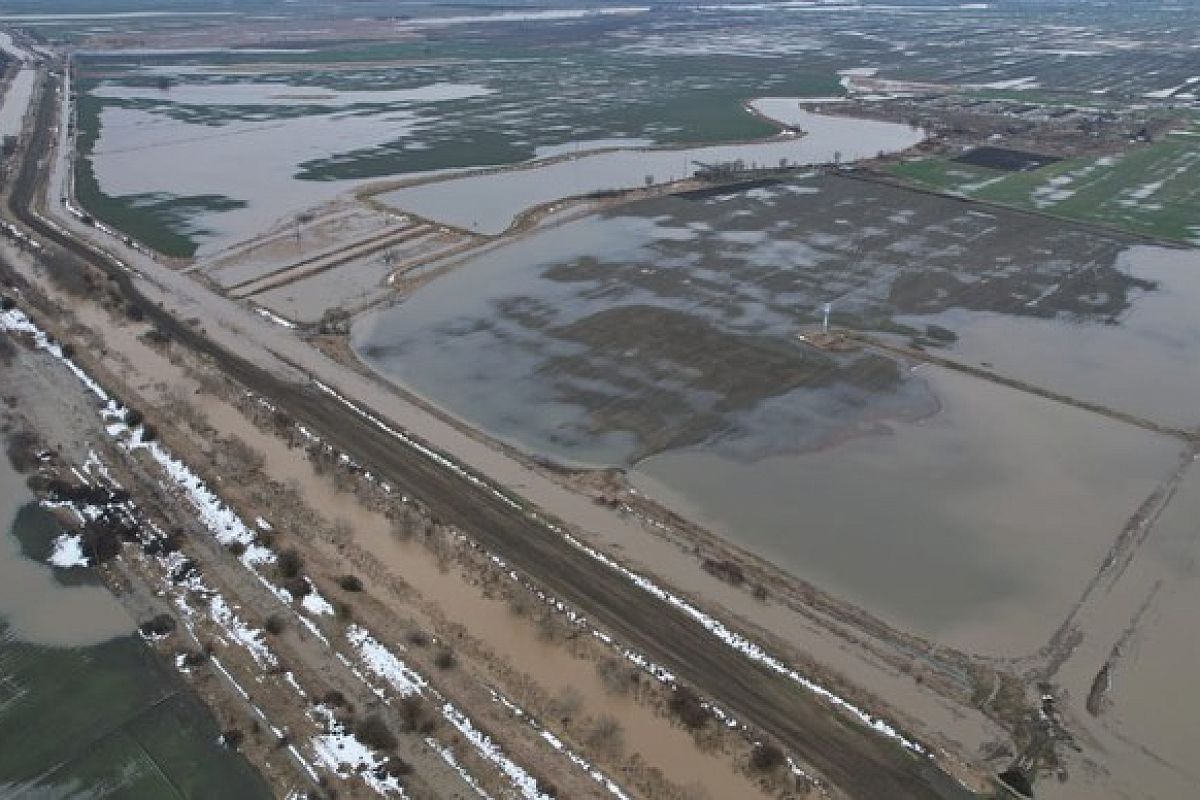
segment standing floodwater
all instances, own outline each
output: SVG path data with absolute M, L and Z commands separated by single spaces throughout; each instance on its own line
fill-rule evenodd
M 1122 241 L 1022 218 L 1023 238 L 1014 245 L 1005 214 L 826 175 L 656 199 L 546 230 L 495 249 L 420 289 L 402 304 L 366 316 L 353 330 L 354 348 L 370 366 L 498 438 L 567 463 L 626 466 L 636 484 L 777 565 L 892 622 L 955 646 L 991 652 L 1030 652 L 1046 640 L 1135 508 L 1176 465 L 1178 444 L 1167 437 L 992 383 L 859 347 L 836 352 L 803 345 L 795 334 L 820 323 L 823 304 L 831 301 L 834 325 L 884 332 L 953 355 L 978 352 L 974 335 L 955 342 L 961 316 L 1000 320 L 1008 331 L 1043 331 L 1042 352 L 1054 354 L 1076 339 L 1111 340 L 1112 352 L 1174 330 L 1182 348 L 1131 365 L 1108 361 L 1104 390 L 1135 374 L 1144 388 L 1161 372 L 1167 384 L 1186 388 L 1196 374 L 1170 371 L 1191 335 L 1185 315 L 1155 322 L 1153 312 L 1187 303 L 1189 282 L 1172 279 L 1187 264 L 1172 258 L 1146 276 L 1139 266 L 1171 251 L 1126 247 Z M 1089 373 L 1058 357 L 1059 371 L 1039 385 L 1073 391 Z M 1028 335 L 991 341 L 997 364 L 1034 350 Z M 1117 409 L 1141 411 L 1143 404 L 1119 403 Z
M 23 557 L 13 525 L 45 527 L 54 524 L 48 513 L 37 506 L 25 486 L 23 477 L 14 470 L 6 458 L 0 458 L 0 526 L 5 534 L 0 543 L 0 612 L 13 636 L 32 643 L 64 647 L 77 647 L 97 644 L 132 632 L 135 625 L 115 598 L 101 586 L 63 586 L 53 575 L 50 567 Z
M 715 167 L 732 162 L 742 162 L 748 167 L 772 168 L 784 165 L 809 165 L 858 160 L 907 149 L 923 139 L 921 130 L 897 123 L 796 111 L 787 114 L 787 123 L 801 129 L 804 134 L 761 142 L 676 149 L 665 148 L 611 151 L 485 174 L 435 181 L 395 190 L 379 197 L 381 201 L 396 208 L 479 233 L 495 235 L 507 230 L 522 212 L 552 201 L 608 191 L 629 190 L 649 184 L 685 180 L 706 167 Z
M 54 518 L 34 502 L 21 477 L 0 454 L 0 695 L 0 729 L 9 732 L 0 748 L 0 797 L 85 798 L 116 796 L 156 798 L 183 797 L 269 798 L 266 783 L 244 758 L 218 744 L 218 725 L 210 712 L 133 632 L 134 623 L 114 597 L 100 585 L 64 585 L 49 568 L 22 555 L 22 541 L 34 547 L 60 531 Z

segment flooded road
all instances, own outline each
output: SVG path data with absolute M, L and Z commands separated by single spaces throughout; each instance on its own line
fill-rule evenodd
M 906 149 L 920 142 L 924 135 L 917 129 L 901 124 L 795 111 L 786 122 L 805 131 L 802 136 L 785 136 L 763 142 L 678 149 L 616 150 L 539 165 L 535 164 L 500 172 L 449 179 L 395 190 L 378 196 L 379 200 L 393 207 L 478 233 L 496 235 L 508 229 L 522 212 L 545 203 L 605 191 L 624 190 L 690 178 L 700 167 L 742 160 L 747 167 L 767 167 L 848 162 Z

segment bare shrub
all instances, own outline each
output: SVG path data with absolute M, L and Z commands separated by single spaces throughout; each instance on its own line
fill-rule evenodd
M 739 564 L 731 560 L 720 560 L 706 557 L 701 564 L 703 569 L 719 579 L 736 586 L 742 585 L 745 581 L 744 571 Z
M 783 765 L 785 761 L 784 753 L 778 745 L 768 742 L 761 742 L 756 744 L 750 756 L 750 767 L 757 772 L 771 772 Z
M 530 612 L 533 607 L 531 599 L 526 592 L 519 589 L 508 596 L 508 608 L 514 614 L 520 617 L 524 617 Z
M 358 739 L 371 748 L 382 751 L 392 751 L 397 747 L 398 741 L 396 737 L 379 714 L 372 714 L 359 721 L 355 727 L 355 733 Z
M 555 715 L 565 721 L 573 719 L 580 711 L 583 705 L 583 697 L 579 690 L 570 686 L 562 688 L 551 702 Z
M 436 729 L 437 716 L 426 700 L 418 695 L 410 695 L 400 700 L 397 709 L 406 731 L 428 735 Z
M 684 685 L 679 685 L 675 689 L 668 701 L 668 708 L 687 728 L 695 730 L 705 727 L 712 714 L 694 690 Z
M 163 636 L 171 634 L 175 631 L 177 624 L 175 618 L 171 615 L 167 613 L 161 613 L 144 622 L 139 625 L 139 631 L 145 636 Z
M 586 735 L 586 744 L 593 750 L 612 756 L 619 754 L 624 747 L 623 731 L 618 721 L 610 715 L 605 714 L 595 719 L 591 725 Z
M 282 582 L 283 587 L 296 599 L 300 599 L 312 593 L 312 588 L 307 579 L 302 576 L 297 576 L 286 579 Z
M 640 677 L 638 669 L 621 658 L 613 657 L 606 657 L 596 663 L 595 668 L 606 690 L 614 694 L 625 694 L 638 684 Z
M 37 467 L 39 463 L 37 455 L 41 447 L 40 441 L 37 434 L 31 428 L 21 428 L 8 435 L 6 443 L 6 451 L 10 462 L 18 472 L 25 473 Z M 1 336 L 0 341 L 5 339 Z
M 288 579 L 299 577 L 303 567 L 303 560 L 299 552 L 294 548 L 290 548 L 279 554 L 276 566 L 281 577 Z

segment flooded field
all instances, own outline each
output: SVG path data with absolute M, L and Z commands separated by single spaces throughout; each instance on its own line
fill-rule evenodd
M 739 77 L 754 76 L 749 84 L 782 92 L 837 89 L 832 72 L 761 75 L 747 64 L 732 71 L 656 62 L 654 83 L 633 77 L 635 63 L 573 48 L 551 50 L 532 60 L 526 52 L 459 48 L 452 56 L 394 67 L 365 65 L 352 69 L 331 68 L 320 63 L 262 70 L 229 68 L 226 57 L 179 54 L 185 62 L 135 68 L 128 60 L 102 61 L 80 78 L 78 193 L 92 212 L 169 255 L 208 254 L 265 229 L 278 220 L 327 201 L 363 180 L 400 175 L 412 176 L 465 167 L 511 164 L 582 147 L 760 138 L 774 133 L 774 126 L 744 111 L 744 95 L 730 94 Z M 559 90 L 553 99 L 541 90 L 552 82 Z
M 0 543 L 0 616 L 4 621 L 8 635 L 45 646 L 83 646 L 94 645 L 133 632 L 133 623 L 117 601 L 107 590 L 97 585 L 64 586 L 47 565 L 32 560 L 23 552 L 22 542 L 13 531 L 41 534 L 41 541 L 48 542 L 56 533 L 57 526 L 50 514 L 35 505 L 22 476 L 15 472 L 6 457 L 0 457 L 0 526 L 5 534 Z
M 904 627 L 966 651 L 1014 656 L 1033 651 L 1050 637 L 1134 510 L 1173 469 L 1181 447 L 1176 441 L 955 373 L 921 368 L 943 410 L 926 421 L 882 425 L 878 433 L 824 451 L 741 462 L 701 449 L 662 454 L 640 463 L 633 483 L 789 570 Z
M 539 233 L 479 258 L 425 288 L 404 304 L 366 317 L 354 327 L 355 346 L 371 365 L 502 436 L 568 461 L 627 464 L 661 450 L 702 443 L 742 458 L 820 447 L 870 425 L 877 416 L 924 416 L 937 408 L 922 381 L 911 377 L 905 365 L 869 352 L 831 353 L 802 346 L 794 334 L 819 321 L 822 303 L 832 302 L 834 324 L 925 336 L 924 328 L 899 326 L 893 316 L 966 307 L 1042 318 L 1070 308 L 1082 319 L 1101 320 L 1124 309 L 1136 281 L 1113 268 L 1121 242 L 1076 232 L 1049 221 L 1020 220 L 1029 234 L 1014 244 L 1005 214 L 982 214 L 960 204 L 842 178 L 814 177 L 737 191 L 708 192 L 650 201 Z
M 1118 269 L 1155 287 L 1149 291 L 1139 291 L 1135 302 L 1109 324 L 1065 314 L 1052 319 L 1019 319 L 1001 314 L 954 310 L 935 315 L 901 318 L 914 325 L 939 324 L 956 332 L 959 340 L 949 348 L 952 354 L 970 363 L 989 363 L 1001 374 L 1172 426 L 1189 428 L 1200 424 L 1200 411 L 1193 400 L 1200 395 L 1200 371 L 1194 367 L 1200 346 L 1200 325 L 1193 313 L 1200 302 L 1200 251 L 1138 245 L 1120 254 Z
M 530 168 L 421 184 L 380 195 L 378 200 L 398 209 L 478 233 L 496 235 L 508 229 L 522 211 L 561 199 L 686 179 L 703 167 L 742 160 L 749 167 L 822 164 L 843 160 L 852 161 L 907 149 L 923 139 L 920 131 L 901 124 L 823 115 L 798 111 L 785 111 L 786 123 L 802 130 L 803 136 L 787 136 L 761 143 L 666 150 L 624 150 L 579 157 Z
M 176 235 L 204 245 L 203 253 L 246 239 L 289 216 L 332 199 L 352 184 L 336 181 L 301 181 L 295 176 L 303 162 L 404 137 L 420 120 L 416 108 L 488 93 L 480 86 L 436 83 L 407 90 L 342 92 L 268 83 L 198 84 L 158 88 L 101 85 L 88 96 L 98 106 L 98 135 L 88 160 L 95 180 L 107 196 L 123 198 L 124 205 L 168 220 Z
M 364 317 L 352 331 L 356 351 L 374 368 L 502 439 L 565 462 L 633 467 L 634 481 L 793 572 L 861 603 L 878 614 L 949 644 L 1007 654 L 1032 651 L 1049 636 L 1138 503 L 1173 469 L 1179 446 L 1169 439 L 1007 389 L 862 349 L 834 353 L 806 347 L 794 335 L 819 321 L 821 302 L 833 302 L 833 322 L 953 347 L 955 314 L 1002 320 L 1011 328 L 1074 324 L 1123 332 L 1107 320 L 1139 319 L 1141 301 L 1172 302 L 1154 290 L 1153 276 L 1127 266 L 1143 250 L 1046 220 L 1019 218 L 846 178 L 816 177 L 655 200 L 545 231 L 479 258 L 420 290 L 403 304 Z
M 98 581 L 71 573 L 54 574 L 49 566 L 31 559 L 60 529 L 51 515 L 35 504 L 6 458 L 0 456 L 0 526 L 4 534 L 0 547 L 0 727 L 21 736 L 7 736 L 0 752 L 0 794 L 57 798 L 222 796 L 269 797 L 268 788 L 246 760 L 217 744 L 218 724 L 209 712 L 133 633 L 134 621 Z
M 851 76 L 932 83 L 952 92 L 1039 98 L 1044 88 L 1086 104 L 1110 95 L 1159 93 L 1158 100 L 1189 100 L 1195 70 L 1180 49 L 1145 50 L 1141 16 L 1109 21 L 1128 35 L 1105 35 L 1090 25 L 1042 30 L 1007 28 L 981 43 L 972 29 L 991 13 L 985 8 L 876 8 L 877 18 L 810 13 L 793 6 L 772 14 L 754 4 L 736 10 L 736 32 L 702 9 L 575 20 L 540 26 L 535 49 L 513 37 L 516 25 L 491 25 L 464 38 L 436 36 L 437 26 L 413 31 L 421 40 L 385 43 L 315 42 L 312 48 L 248 47 L 223 51 L 208 40 L 174 53 L 130 41 L 108 53 L 90 49 L 81 61 L 79 193 L 92 212 L 172 256 L 213 251 L 366 179 L 425 175 L 448 169 L 513 164 L 593 147 L 702 145 L 770 137 L 776 126 L 742 108 L 749 97 L 766 96 L 758 111 L 785 110 L 787 97 L 842 99 Z M 662 181 L 693 169 L 685 160 L 632 161 L 620 181 L 572 178 L 567 170 L 552 177 L 569 194 L 614 184 L 639 186 L 650 172 Z M 786 151 L 735 154 L 760 163 L 830 159 Z M 461 226 L 485 232 L 507 224 L 476 211 L 454 217 Z M 227 39 L 238 40 L 256 30 L 245 21 L 212 20 L 229 26 Z M 176 23 L 162 33 L 177 48 L 191 34 Z M 435 194 L 411 199 L 446 210 Z M 847 160 L 856 146 L 857 133 L 841 147 Z M 546 201 L 530 188 L 529 202 Z
M 21 69 L 15 75 L 4 94 L 3 100 L 0 104 L 0 137 L 15 136 L 21 132 L 25 112 L 27 109 L 36 77 L 36 70 L 30 69 Z

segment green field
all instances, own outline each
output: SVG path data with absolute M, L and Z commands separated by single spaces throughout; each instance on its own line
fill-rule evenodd
M 894 175 L 923 186 L 1006 205 L 1035 210 L 1069 219 L 1108 225 L 1139 234 L 1200 244 L 1200 125 L 1194 125 L 1183 135 L 1168 135 L 1151 144 L 1133 144 L 1126 152 L 1106 157 L 1069 159 L 1026 172 L 1006 172 L 959 163 L 946 158 L 933 158 L 900 163 L 891 169 Z
M 6 731 L 0 746 L 0 796 L 62 797 L 111 798 L 269 798 L 268 785 L 244 758 L 218 745 L 219 726 L 211 713 L 138 637 L 129 635 L 90 647 L 64 648 L 45 647 L 16 640 L 0 617 L 0 730 Z M 47 513 L 36 506 L 26 506 L 16 523 L 43 536 L 47 528 Z M 22 538 L 28 552 L 30 530 Z

